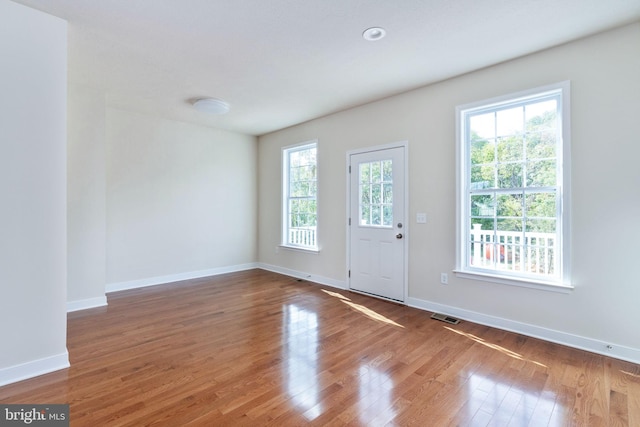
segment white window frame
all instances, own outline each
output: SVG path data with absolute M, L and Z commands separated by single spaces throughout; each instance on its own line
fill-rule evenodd
M 570 161 L 570 81 L 564 81 L 559 83 L 463 105 L 456 107 L 456 159 L 457 191 L 456 228 L 456 267 L 454 271 L 457 277 L 510 285 L 561 292 L 569 292 L 572 288 L 570 277 L 570 185 L 571 180 Z M 561 137 L 556 152 L 556 160 L 557 228 L 556 237 L 559 242 L 558 252 L 561 258 L 558 263 L 558 271 L 555 277 L 534 277 L 528 275 L 494 269 L 476 268 L 471 265 L 470 235 L 471 229 L 469 198 L 470 188 L 470 148 L 468 144 L 468 132 L 466 124 L 466 116 L 481 111 L 497 110 L 509 105 L 522 104 L 550 94 L 559 94 L 559 126 L 561 130 Z
M 282 198 L 281 231 L 281 242 L 280 247 L 287 249 L 291 249 L 317 253 L 319 251 L 318 238 L 318 226 L 319 222 L 318 209 L 318 160 L 317 156 L 318 152 L 318 140 L 316 139 L 288 146 L 282 148 Z M 290 190 L 289 186 L 290 182 L 289 176 L 290 172 L 290 166 L 289 162 L 291 153 L 306 150 L 311 148 L 316 149 L 316 208 L 316 213 L 315 244 L 311 245 L 296 244 L 289 241 L 289 210 Z

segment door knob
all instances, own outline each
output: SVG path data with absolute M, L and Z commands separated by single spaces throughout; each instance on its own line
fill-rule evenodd
M 402 239 L 403 235 L 400 233 L 399 232 L 396 236 L 397 239 Z

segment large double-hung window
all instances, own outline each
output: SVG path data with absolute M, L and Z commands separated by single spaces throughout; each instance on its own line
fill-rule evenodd
M 313 141 L 283 149 L 283 229 L 282 242 L 283 246 L 312 250 L 318 250 L 317 238 L 317 141 Z
M 458 107 L 457 111 L 458 131 L 458 213 L 457 273 L 465 277 L 510 284 L 561 289 L 570 287 L 568 257 L 569 241 L 569 83 L 565 82 L 543 88 Z

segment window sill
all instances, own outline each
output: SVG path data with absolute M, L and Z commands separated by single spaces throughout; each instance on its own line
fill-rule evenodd
M 281 244 L 279 247 L 286 250 L 294 251 L 313 254 L 319 254 L 320 250 L 317 248 L 312 248 L 297 246 L 288 245 Z
M 501 276 L 484 273 L 458 270 L 454 270 L 456 277 L 467 279 L 503 284 L 507 285 L 527 288 L 567 294 L 571 292 L 574 288 L 573 286 L 569 285 L 560 284 L 556 282 L 540 281 L 529 279 L 511 277 Z

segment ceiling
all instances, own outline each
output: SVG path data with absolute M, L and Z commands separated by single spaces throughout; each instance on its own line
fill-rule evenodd
M 108 106 L 254 135 L 259 135 L 531 53 L 611 28 L 640 20 L 640 0 L 230 0 L 14 0 L 20 3 L 65 19 L 69 24 L 69 78 L 72 83 L 104 90 Z M 203 96 L 222 98 L 232 106 L 227 115 L 216 116 L 196 111 L 189 102 Z M 385 27 L 386 38 L 372 42 L 362 39 L 362 31 L 373 26 Z

